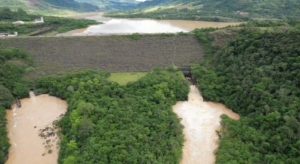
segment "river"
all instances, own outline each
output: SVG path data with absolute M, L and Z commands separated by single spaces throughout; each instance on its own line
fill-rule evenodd
M 13 105 L 12 110 L 7 110 L 8 130 L 8 134 L 11 145 L 9 153 L 9 158 L 6 164 L 55 164 L 57 163 L 59 148 L 59 138 L 57 135 L 57 130 L 53 124 L 53 122 L 60 119 L 67 110 L 67 103 L 64 101 L 55 97 L 44 94 L 44 95 L 35 96 L 31 91 L 30 98 L 21 99 L 21 107 L 19 108 L 15 105 Z M 233 112 L 221 104 L 210 102 L 205 102 L 202 97 L 196 86 L 192 85 L 188 96 L 188 101 L 180 102 L 173 106 L 173 110 L 181 120 L 181 123 L 184 127 L 183 131 L 185 140 L 183 150 L 182 164 L 196 164 L 200 163 L 211 164 L 215 163 L 215 152 L 218 147 L 218 137 L 217 132 L 221 127 L 221 120 L 220 116 L 224 114 L 235 120 L 239 120 L 239 115 Z
M 47 95 L 46 94 L 42 95 L 36 96 L 31 92 L 30 94 L 30 98 L 26 98 L 21 100 L 21 107 L 19 108 L 15 105 L 13 105 L 12 109 L 7 111 L 8 129 L 8 135 L 10 142 L 11 146 L 9 152 L 9 157 L 6 164 L 56 164 L 58 159 L 58 153 L 59 149 L 58 145 L 59 141 L 59 137 L 57 135 L 57 130 L 53 124 L 53 122 L 59 119 L 67 110 L 67 103 L 64 101 L 55 97 Z
M 78 36 L 101 35 L 121 35 L 137 33 L 144 34 L 149 34 L 170 33 L 189 32 L 197 28 L 222 28 L 222 27 L 239 25 L 242 22 L 215 22 L 201 21 L 179 20 L 165 20 L 143 19 L 134 19 L 132 18 L 128 19 L 111 18 L 105 17 L 100 13 L 88 14 L 77 16 L 74 18 L 89 19 L 104 23 L 102 24 L 94 25 L 87 27 L 89 28 L 75 30 L 61 34 L 57 34 L 60 36 Z
M 181 164 L 215 164 L 215 152 L 218 147 L 218 142 L 219 138 L 217 132 L 221 127 L 221 120 L 220 116 L 224 114 L 235 120 L 239 120 L 239 115 L 233 112 L 221 104 L 210 102 L 205 102 L 197 88 L 192 84 L 188 97 L 188 101 L 178 102 L 173 108 L 173 110 L 181 120 L 181 123 L 184 127 L 183 131 L 185 140 L 183 150 L 183 156 Z

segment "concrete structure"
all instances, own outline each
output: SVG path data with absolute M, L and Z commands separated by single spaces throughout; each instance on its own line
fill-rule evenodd
M 25 21 L 20 20 L 13 22 L 14 25 L 18 25 L 31 24 L 42 24 L 46 21 L 44 21 L 44 17 L 40 17 L 40 18 L 35 19 L 32 21 L 25 22 Z
M 22 25 L 26 23 L 23 21 L 19 21 L 21 20 L 13 22 L 14 25 Z
M 36 64 L 36 71 L 33 76 L 45 75 L 53 73 L 63 72 L 67 71 L 93 69 L 100 69 L 112 72 L 140 72 L 149 71 L 155 68 L 169 68 L 175 66 L 179 68 L 183 68 L 188 77 L 189 73 L 190 65 L 201 62 L 204 54 L 202 47 L 198 40 L 192 35 L 165 36 L 161 35 L 143 35 L 140 39 L 136 40 L 132 39 L 131 36 L 105 36 L 71 37 L 18 37 L 1 40 L 1 47 L 8 48 L 17 48 L 22 49 L 31 54 Z M 174 49 L 174 45 L 176 45 L 176 49 Z
M 0 38 L 3 37 L 14 37 L 18 36 L 18 32 L 14 32 L 13 34 L 9 33 L 0 33 Z
M 36 19 L 32 22 L 35 24 L 43 24 L 44 22 L 44 17 L 40 17 L 39 19 Z

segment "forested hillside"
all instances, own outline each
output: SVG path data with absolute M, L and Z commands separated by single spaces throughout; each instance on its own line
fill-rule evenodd
M 18 10 L 16 9 L 21 8 L 23 9 L 28 8 L 28 3 L 24 0 L 0 0 L 0 7 L 7 7 L 13 10 Z
M 92 20 L 74 19 L 68 18 L 45 16 L 44 17 L 45 22 L 37 24 L 33 23 L 29 23 L 33 21 L 33 20 L 41 17 L 42 16 L 38 15 L 29 14 L 22 9 L 17 9 L 19 10 L 14 11 L 8 8 L 0 8 L 0 33 L 6 32 L 7 33 L 11 33 L 18 32 L 19 35 L 39 35 L 44 34 L 51 33 L 55 34 L 56 33 L 64 32 L 80 28 L 84 28 L 89 26 L 90 25 L 97 24 L 97 22 Z M 21 21 L 19 20 L 27 22 L 26 24 L 18 25 L 12 23 L 16 21 Z
M 172 106 L 179 100 L 186 100 L 188 91 L 188 85 L 182 74 L 174 70 L 164 71 L 156 70 L 134 83 L 124 86 L 108 81 L 108 74 L 104 73 L 89 72 L 67 75 L 60 77 L 53 77 L 45 78 L 39 81 L 37 88 L 41 91 L 66 99 L 69 106 L 67 114 L 59 124 L 62 129 L 62 139 L 59 162 L 62 163 L 133 163 L 178 163 L 181 158 L 183 141 L 182 128 L 176 115 L 172 111 Z
M 101 9 L 103 11 L 110 11 L 123 10 L 134 9 L 132 8 L 136 7 L 137 1 L 133 0 L 77 0 L 75 1 L 89 3 L 94 5 Z
M 247 27 L 240 31 L 238 38 L 220 51 L 207 56 L 205 63 L 194 68 L 193 72 L 205 98 L 212 101 L 222 102 L 242 116 L 240 122 L 232 121 L 227 118 L 223 118 L 223 130 L 220 134 L 221 138 L 220 147 L 217 153 L 217 163 L 223 164 L 230 163 L 300 163 L 300 91 L 300 32 L 296 30 L 291 30 L 287 29 L 268 32 L 264 30 L 255 30 Z M 195 32 L 201 41 L 204 38 L 203 31 Z
M 27 54 L 21 51 L 14 49 L 0 49 L 0 163 L 4 163 L 7 157 L 8 153 L 9 145 L 7 137 L 6 122 L 6 110 L 4 109 L 9 109 L 11 105 L 15 100 L 17 98 L 21 98 L 27 95 L 29 89 L 28 88 L 29 84 L 22 78 L 24 73 L 31 69 L 30 65 L 32 64 L 31 60 Z
M 258 19 L 300 19 L 300 1 L 296 0 L 272 0 L 268 1 L 254 0 L 247 0 L 249 1 L 241 0 L 153 0 L 151 1 L 147 1 L 138 5 L 136 10 L 126 13 L 113 14 L 114 16 L 123 17 L 146 17 L 164 19 L 185 19 L 204 20 L 227 21 L 239 20 Z
M 99 9 L 98 7 L 88 3 L 80 3 L 74 0 L 44 0 L 45 2 L 50 4 L 53 5 L 58 8 L 62 8 L 69 9 L 77 11 L 84 11 L 88 12 L 97 11 Z
M 37 0 L 0 0 L 0 8 L 3 7 L 7 7 L 13 10 L 17 10 L 17 9 L 21 8 L 24 10 L 34 13 L 40 13 L 48 15 L 58 15 L 66 13 L 85 12 L 106 11 L 125 10 L 132 9 L 137 6 L 135 5 L 138 3 L 134 0 Z
M 74 0 L 24 0 L 0 0 L 0 7 L 5 7 L 9 8 L 13 10 L 16 10 L 20 8 L 24 10 L 29 11 L 35 13 L 41 13 L 49 15 L 50 14 L 58 14 L 61 12 L 73 11 L 80 12 L 87 12 L 98 11 L 99 8 L 97 6 L 87 3 L 81 3 Z

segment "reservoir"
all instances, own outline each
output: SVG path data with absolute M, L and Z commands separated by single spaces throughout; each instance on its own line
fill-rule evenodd
M 229 26 L 235 26 L 241 24 L 241 22 L 213 22 L 203 21 L 181 20 L 161 20 L 138 18 L 128 18 L 124 19 L 116 18 L 103 17 L 102 13 L 92 13 L 92 14 L 76 16 L 75 18 L 95 20 L 101 24 L 88 26 L 88 28 L 75 30 L 61 34 L 57 34 L 60 36 L 80 36 L 103 35 L 125 35 L 137 33 L 144 34 L 152 34 L 169 33 L 190 32 L 198 28 L 221 28 Z

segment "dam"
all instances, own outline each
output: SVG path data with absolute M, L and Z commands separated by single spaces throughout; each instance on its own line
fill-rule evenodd
M 135 72 L 148 71 L 155 68 L 164 68 L 174 66 L 180 67 L 190 65 L 194 63 L 199 63 L 203 57 L 204 53 L 201 45 L 194 35 L 190 34 L 170 34 L 146 35 L 132 34 L 134 35 L 120 36 L 83 36 L 61 37 L 24 37 L 0 39 L 0 48 L 19 48 L 31 54 L 36 65 L 37 70 L 37 74 L 50 74 L 60 72 L 85 69 L 99 69 L 111 72 Z

